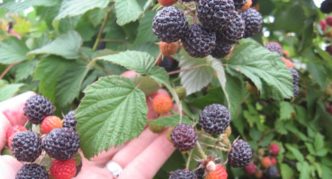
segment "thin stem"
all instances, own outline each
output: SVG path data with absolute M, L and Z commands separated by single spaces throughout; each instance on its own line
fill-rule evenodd
M 111 9 L 109 9 L 99 29 L 99 31 L 95 42 L 92 49 L 94 51 L 98 48 L 100 41 L 101 41 L 103 32 L 106 25 L 109 20 L 111 13 Z
M 218 150 L 228 152 L 228 149 L 226 148 L 215 145 L 208 144 L 204 143 L 201 144 L 207 147 L 210 147 Z
M 1 73 L 0 78 L 0 80 L 3 79 L 4 76 L 9 72 L 11 68 L 12 68 L 17 64 L 11 64 Z
M 197 149 L 199 153 L 203 159 L 204 160 L 208 159 L 207 158 L 207 156 L 199 142 L 196 143 Z
M 192 159 L 193 154 L 193 150 L 191 150 L 187 159 L 186 164 L 186 169 L 189 169 L 190 163 Z
M 155 66 L 162 57 L 162 53 L 160 52 L 155 60 L 154 64 Z

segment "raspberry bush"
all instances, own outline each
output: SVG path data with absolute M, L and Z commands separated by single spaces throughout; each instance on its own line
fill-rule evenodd
M 311 1 L 249 0 L 102 0 L 18 1 L 4 0 L 0 10 L 0 102 L 19 93 L 30 90 L 39 93 L 25 103 L 24 112 L 29 122 L 24 126 L 16 126 L 7 130 L 7 147 L 1 154 L 10 153 L 25 164 L 16 178 L 40 176 L 47 179 L 47 173 L 59 176 L 73 177 L 79 170 L 74 167 L 80 165 L 77 152 L 80 147 L 85 157 L 89 159 L 107 149 L 123 144 L 136 137 L 148 126 L 154 133 L 169 130 L 169 140 L 178 149 L 154 178 L 304 178 L 329 178 L 332 174 L 331 150 L 332 92 L 332 29 L 331 0 L 325 0 L 320 6 Z M 65 150 L 57 150 L 65 143 L 70 143 Z

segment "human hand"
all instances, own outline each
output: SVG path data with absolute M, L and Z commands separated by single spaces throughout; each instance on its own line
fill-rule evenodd
M 115 178 L 109 170 L 104 166 L 111 160 L 119 164 L 124 170 L 118 178 L 123 179 L 135 178 L 138 179 L 148 179 L 153 177 L 162 165 L 173 152 L 174 148 L 168 140 L 166 136 L 166 132 L 159 134 L 152 133 L 149 129 L 145 129 L 143 133 L 137 138 L 120 147 L 111 149 L 95 157 L 90 161 L 83 158 L 83 165 L 81 171 L 76 178 L 78 179 L 109 178 Z M 17 125 L 24 125 L 27 119 L 25 117 L 23 113 L 23 107 L 26 100 L 35 93 L 27 92 L 0 103 L 0 151 L 6 145 L 6 132 L 8 128 Z M 3 177 L 8 179 L 15 178 L 17 171 L 21 168 L 22 164 L 13 157 L 9 156 L 0 156 L 0 172 Z

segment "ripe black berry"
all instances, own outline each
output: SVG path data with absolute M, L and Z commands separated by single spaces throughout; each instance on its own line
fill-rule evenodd
M 187 151 L 193 149 L 196 143 L 198 138 L 194 128 L 190 125 L 184 124 L 178 124 L 173 130 L 171 134 L 171 139 L 174 145 L 178 150 L 183 151 Z
M 211 55 L 216 58 L 221 58 L 227 55 L 231 52 L 233 45 L 232 43 L 226 42 L 225 38 L 224 40 L 223 38 L 218 32 L 216 36 L 217 37 L 216 40 L 216 44 L 215 48 L 212 52 Z
M 235 10 L 235 8 L 233 0 L 199 0 L 198 3 L 197 12 L 197 16 L 203 27 L 208 29 L 212 31 L 218 31 L 220 30 L 227 25 L 232 17 Z
M 240 40 L 243 36 L 245 31 L 245 23 L 241 16 L 237 13 L 239 12 L 233 11 L 233 16 L 227 26 L 225 26 L 222 30 L 221 28 L 220 34 L 225 40 L 231 43 L 235 43 Z
M 16 175 L 15 179 L 48 179 L 49 177 L 47 172 L 45 168 L 45 167 L 39 165 L 34 163 L 30 164 L 26 164 L 20 169 Z
M 49 156 L 58 160 L 67 160 L 69 159 L 78 151 L 79 147 L 79 137 L 78 135 L 73 129 L 69 128 L 57 128 L 55 129 L 54 129 L 43 139 L 42 144 L 43 148 Z
M 270 42 L 269 42 L 265 45 L 265 49 L 266 47 L 269 51 L 279 53 L 277 54 L 283 55 L 283 49 L 281 45 L 280 44 L 280 43 L 272 41 Z
M 249 144 L 245 141 L 240 139 L 240 140 L 235 141 L 232 145 L 232 148 L 228 156 L 228 158 L 229 162 L 232 167 L 244 167 L 249 163 L 252 158 L 252 150 Z
M 68 112 L 64 117 L 63 122 L 63 127 L 66 128 L 71 128 L 75 130 L 77 122 L 75 116 L 75 112 L 73 111 Z
M 248 1 L 246 0 L 233 0 L 234 2 L 235 7 L 237 10 L 241 9 L 243 5 L 246 5 L 244 4 Z
M 241 14 L 242 17 L 245 22 L 245 32 L 244 37 L 250 37 L 260 32 L 262 28 L 263 20 L 263 19 L 260 13 L 256 10 L 252 8 L 249 8 L 249 9 L 245 11 L 242 13 Z
M 167 57 L 165 56 L 159 64 L 159 66 L 163 67 L 167 72 L 173 71 L 177 69 L 178 67 L 178 63 L 179 65 L 178 61 L 171 57 Z
M 213 104 L 207 106 L 201 111 L 200 116 L 199 123 L 204 130 L 206 132 L 212 135 L 218 135 L 223 133 L 229 125 L 231 120 L 230 113 L 228 109 L 224 106 L 219 104 Z
M 295 97 L 298 96 L 299 92 L 299 84 L 300 76 L 297 70 L 293 68 L 289 70 L 291 72 L 293 80 L 293 92 Z
M 180 169 L 170 172 L 170 174 L 169 179 L 197 179 L 197 178 L 194 172 L 190 171 L 186 169 Z
M 201 25 L 195 24 L 193 25 L 192 25 L 188 33 L 182 40 L 184 49 L 192 56 L 195 57 L 204 57 L 208 55 L 212 52 L 215 47 L 216 40 L 216 36 L 215 33 L 205 30 Z
M 14 155 L 17 159 L 18 161 L 31 162 L 35 161 L 40 155 L 42 151 L 41 140 L 36 133 L 35 133 L 31 131 L 23 131 L 25 132 L 20 132 L 14 135 L 12 142 L 12 150 Z
M 280 174 L 277 167 L 276 166 L 272 166 L 270 167 L 265 171 L 264 176 L 267 178 L 272 179 L 276 179 L 280 178 Z
M 189 28 L 188 24 L 182 11 L 172 6 L 168 6 L 170 7 L 165 7 L 159 11 L 158 11 L 153 20 L 152 28 L 154 33 L 161 41 L 168 42 L 174 42 L 178 40 L 187 33 L 187 32 Z
M 26 102 L 23 110 L 25 115 L 31 123 L 38 124 L 40 124 L 45 117 L 53 114 L 55 109 L 51 102 L 49 100 L 42 96 L 38 95 L 33 95 L 35 96 L 30 97 Z
M 328 13 L 332 12 L 332 1 L 330 0 L 326 0 L 322 2 L 320 9 L 322 12 L 327 14 Z

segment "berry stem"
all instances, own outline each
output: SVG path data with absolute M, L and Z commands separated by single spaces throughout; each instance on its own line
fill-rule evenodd
M 193 151 L 194 150 L 191 150 L 188 156 L 186 163 L 186 169 L 189 169 L 190 163 L 192 159 Z
M 201 144 L 207 147 L 210 147 L 221 151 L 228 152 L 228 149 L 220 146 L 214 145 L 203 143 Z
M 94 51 L 98 48 L 100 41 L 101 41 L 103 32 L 106 25 L 109 20 L 111 14 L 111 10 L 113 6 L 112 5 L 110 9 L 108 9 L 108 11 L 99 29 L 99 31 L 95 42 L 92 49 Z
M 13 63 L 15 64 L 11 64 L 7 67 L 6 68 L 1 74 L 0 77 L 0 81 L 10 70 L 10 69 L 14 67 L 17 63 Z
M 208 158 L 201 145 L 199 142 L 196 143 L 197 149 L 199 153 L 203 159 L 204 160 L 206 160 Z

